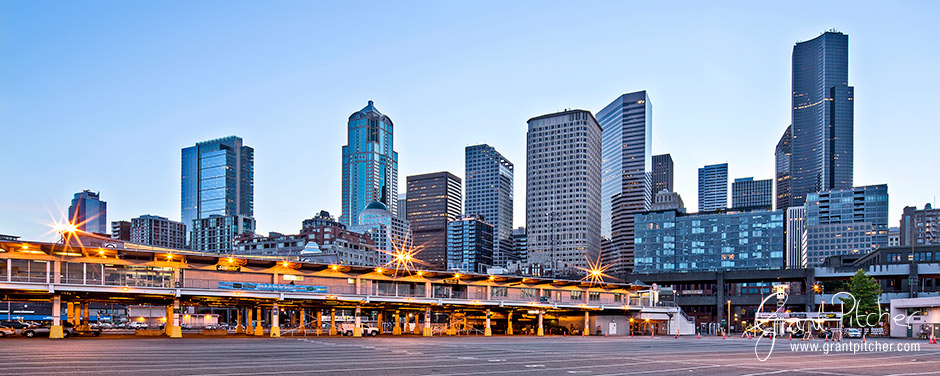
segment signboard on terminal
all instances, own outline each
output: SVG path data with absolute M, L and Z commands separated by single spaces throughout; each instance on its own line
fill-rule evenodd
M 263 291 L 284 292 L 302 292 L 325 293 L 327 292 L 327 287 L 323 286 L 311 286 L 284 284 L 256 283 L 233 282 L 219 281 L 217 287 L 221 289 L 238 290 Z
M 233 265 L 216 265 L 218 271 L 239 272 L 240 272 L 241 266 Z

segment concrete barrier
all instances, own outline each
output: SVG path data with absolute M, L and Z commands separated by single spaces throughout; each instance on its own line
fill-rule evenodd
M 135 330 L 135 335 L 138 336 L 160 336 L 164 335 L 164 331 L 159 329 L 139 329 Z
M 212 336 L 223 336 L 228 335 L 228 331 L 225 329 L 203 329 L 202 332 L 203 335 Z

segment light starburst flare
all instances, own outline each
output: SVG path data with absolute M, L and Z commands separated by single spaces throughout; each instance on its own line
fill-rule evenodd
M 599 252 L 596 260 L 591 260 L 586 254 L 585 257 L 588 264 L 587 268 L 576 267 L 585 272 L 585 276 L 580 279 L 580 281 L 585 281 L 593 285 L 597 284 L 601 285 L 605 283 L 605 278 L 615 279 L 605 273 L 612 265 L 606 265 L 601 262 L 601 255 Z

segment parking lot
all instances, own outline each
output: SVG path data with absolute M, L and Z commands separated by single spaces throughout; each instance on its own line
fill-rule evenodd
M 108 335 L 98 338 L 81 337 L 59 340 L 13 337 L 0 340 L 2 373 L 10 375 L 56 374 L 61 375 L 123 375 L 127 374 L 186 375 L 324 374 L 331 375 L 483 375 L 498 374 L 565 375 L 626 375 L 630 374 L 739 375 L 790 374 L 867 375 L 940 373 L 940 345 L 930 345 L 923 341 L 868 339 L 868 343 L 903 345 L 921 344 L 919 351 L 892 352 L 866 351 L 853 352 L 791 351 L 789 345 L 800 341 L 779 340 L 767 362 L 758 361 L 755 355 L 755 340 L 710 338 L 586 337 L 401 337 L 381 336 L 376 338 L 308 337 L 261 338 L 241 336 L 214 338 L 192 335 L 184 339 L 118 337 Z M 762 342 L 758 349 L 765 354 L 770 342 Z M 854 340 L 839 343 L 861 343 Z M 818 345 L 830 343 L 817 340 Z

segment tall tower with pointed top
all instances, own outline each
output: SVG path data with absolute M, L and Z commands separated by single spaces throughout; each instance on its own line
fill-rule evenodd
M 342 212 L 339 221 L 347 226 L 358 226 L 358 214 L 374 201 L 384 203 L 394 217 L 398 212 L 398 156 L 393 147 L 393 124 L 390 118 L 378 111 L 371 100 L 365 108 L 352 114 L 348 120 L 348 142 L 342 149 Z

